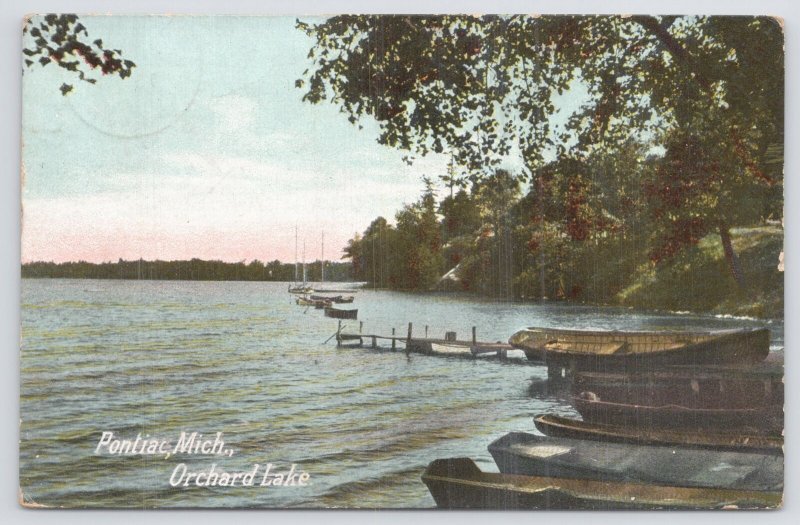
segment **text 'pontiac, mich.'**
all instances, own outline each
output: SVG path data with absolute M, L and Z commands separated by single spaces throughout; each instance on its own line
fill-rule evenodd
M 152 438 L 146 434 L 143 438 L 140 433 L 133 439 L 121 439 L 116 437 L 113 432 L 104 431 L 95 449 L 95 454 L 102 454 L 126 456 L 141 455 L 163 455 L 165 460 L 176 454 L 198 455 L 233 456 L 234 450 L 226 447 L 222 438 L 223 432 L 217 432 L 213 439 L 204 438 L 203 434 L 195 432 L 188 433 L 182 431 L 177 441 L 161 438 Z
M 195 432 L 181 432 L 177 440 L 157 438 L 139 434 L 133 439 L 118 438 L 112 431 L 103 431 L 95 449 L 95 455 L 130 456 L 162 456 L 165 460 L 175 455 L 215 456 L 233 457 L 234 449 L 225 446 L 222 432 L 217 432 L 212 439 Z M 308 486 L 310 478 L 310 474 L 297 468 L 293 463 L 288 470 L 282 471 L 269 462 L 265 465 L 253 464 L 246 469 L 233 472 L 226 471 L 214 463 L 209 467 L 192 471 L 184 462 L 175 466 L 169 479 L 170 485 L 174 487 L 205 486 L 220 486 L 224 487 L 243 486 L 279 487 L 298 486 Z

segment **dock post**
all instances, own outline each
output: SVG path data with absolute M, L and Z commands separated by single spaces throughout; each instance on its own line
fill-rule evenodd
M 476 332 L 476 328 L 474 325 L 472 328 L 472 342 L 473 346 L 476 346 L 477 341 Z
M 371 336 L 372 342 L 372 348 L 375 349 L 377 348 L 377 339 L 375 335 Z
M 562 367 L 553 363 L 547 363 L 548 381 L 556 382 L 561 381 L 562 377 Z
M 363 321 L 360 321 L 359 324 L 359 334 L 361 334 L 363 330 Z
M 396 350 L 395 328 L 393 326 L 392 331 L 392 346 L 391 346 L 393 351 Z
M 411 341 L 412 335 L 413 323 L 409 321 L 408 325 L 408 329 L 406 343 L 406 353 L 410 352 Z
M 425 325 L 425 337 L 427 340 L 428 336 L 428 325 Z
M 338 324 L 337 331 L 336 335 L 337 347 L 341 347 L 341 333 L 342 321 L 338 319 Z

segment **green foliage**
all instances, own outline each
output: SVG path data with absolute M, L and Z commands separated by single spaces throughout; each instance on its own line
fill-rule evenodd
M 612 147 L 655 130 L 686 126 L 695 120 L 719 124 L 735 122 L 742 131 L 759 124 L 753 138 L 773 142 L 782 131 L 782 84 L 783 74 L 782 31 L 776 20 L 764 17 L 498 16 L 494 15 L 400 16 L 363 15 L 333 17 L 320 24 L 296 24 L 316 41 L 308 56 L 312 65 L 297 84 L 305 90 L 304 99 L 314 104 L 328 99 L 340 106 L 353 123 L 369 115 L 379 122 L 382 131 L 379 142 L 415 153 L 453 151 L 461 165 L 485 173 L 514 147 L 525 155 L 530 169 L 542 161 L 542 151 L 558 137 L 560 153 Z M 549 120 L 554 111 L 553 96 L 563 92 L 576 80 L 586 84 L 591 100 L 572 114 L 567 129 L 560 137 L 553 136 Z M 567 147 L 569 137 L 578 141 Z
M 532 242 L 548 247 L 554 260 L 579 257 L 574 245 L 557 237 L 565 232 L 572 241 L 583 242 L 633 234 L 633 215 L 652 228 L 651 260 L 661 262 L 694 245 L 706 232 L 717 231 L 727 246 L 729 267 L 737 274 L 735 253 L 726 239 L 730 228 L 781 215 L 781 165 L 783 134 L 783 31 L 777 20 L 765 17 L 538 16 L 388 16 L 337 16 L 315 25 L 298 22 L 297 27 L 316 40 L 309 54 L 311 65 L 297 84 L 310 104 L 331 100 L 355 124 L 367 118 L 376 120 L 382 130 L 377 142 L 407 151 L 409 156 L 448 151 L 473 183 L 495 175 L 497 164 L 512 155 L 520 155 L 525 167 L 512 178 L 531 182 L 539 210 Z M 668 153 L 656 171 L 645 171 L 638 182 L 629 170 L 613 170 L 622 180 L 606 179 L 599 163 L 657 146 Z M 555 98 L 577 83 L 585 87 L 589 99 L 566 115 L 566 126 L 554 129 Z M 553 166 L 544 166 L 545 150 L 555 151 L 559 161 Z M 640 214 L 643 190 L 652 213 Z M 470 261 L 471 268 L 485 266 L 484 255 Z M 563 226 L 547 234 L 553 220 Z M 444 178 L 453 183 L 453 172 Z
M 161 280 L 279 281 L 288 282 L 294 279 L 294 264 L 282 263 L 277 260 L 266 263 L 256 260 L 250 262 L 228 263 L 220 261 L 207 261 L 194 258 L 187 261 L 146 261 L 142 260 L 126 261 L 121 259 L 117 262 L 91 263 L 83 261 L 59 263 L 47 262 L 30 262 L 22 265 L 21 274 L 23 278 L 65 278 L 88 279 L 138 279 Z M 347 263 L 338 263 L 325 261 L 325 281 L 352 281 L 351 265 Z M 309 264 L 309 275 L 311 280 L 319 280 L 321 260 Z
M 624 305 L 642 308 L 653 308 L 680 311 L 706 311 L 727 314 L 766 317 L 783 317 L 783 273 L 777 269 L 779 255 L 783 248 L 783 230 L 778 227 L 760 227 L 732 230 L 733 243 L 740 254 L 744 273 L 747 277 L 745 289 L 738 287 L 731 274 L 727 272 L 723 249 L 718 236 L 710 235 L 703 238 L 694 246 L 682 252 L 665 264 L 657 266 L 643 264 L 630 276 L 628 285 L 618 295 L 617 302 Z
M 437 217 L 435 196 L 429 186 L 419 200 L 413 204 L 404 206 L 396 215 L 396 225 L 391 225 L 382 217 L 375 219 L 361 236 L 357 235 L 348 242 L 344 258 L 351 258 L 355 279 L 366 281 L 373 287 L 416 290 L 427 290 L 435 285 L 445 268 L 445 261 L 442 248 L 441 226 Z
M 77 75 L 80 80 L 93 84 L 97 82 L 97 77 L 86 73 L 96 71 L 103 75 L 117 75 L 123 79 L 129 77 L 136 66 L 134 62 L 123 58 L 121 50 L 105 47 L 101 38 L 91 41 L 87 29 L 74 14 L 49 14 L 42 16 L 32 16 L 26 19 L 23 29 L 23 51 L 25 67 L 32 68 L 38 63 L 42 68 L 52 63 Z M 73 91 L 73 85 L 63 83 L 59 89 L 64 96 Z
M 736 312 L 751 315 L 781 315 L 783 280 L 775 266 L 782 243 L 782 228 L 733 229 L 733 247 L 741 253 L 741 264 L 748 286 L 739 288 L 729 271 L 719 237 L 707 235 L 655 266 L 649 256 L 660 241 L 654 232 L 657 219 L 645 187 L 672 162 L 670 154 L 663 158 L 648 157 L 642 147 L 632 144 L 613 157 L 594 152 L 586 161 L 570 159 L 550 163 L 537 172 L 526 193 L 520 193 L 516 179 L 501 170 L 440 201 L 436 218 L 442 239 L 424 233 L 435 231 L 430 192 L 398 213 L 396 226 L 379 217 L 361 236 L 350 241 L 358 245 L 359 239 L 377 243 L 377 286 L 426 290 L 439 263 L 430 264 L 427 255 L 437 252 L 437 241 L 445 258 L 439 276 L 457 266 L 458 283 L 438 283 L 445 289 L 465 290 L 504 300 L 543 298 L 600 304 L 619 304 L 658 309 Z M 685 174 L 686 179 L 673 182 L 694 186 L 692 171 Z M 431 277 L 421 281 L 418 267 L 428 267 Z M 764 223 L 754 215 L 755 223 Z

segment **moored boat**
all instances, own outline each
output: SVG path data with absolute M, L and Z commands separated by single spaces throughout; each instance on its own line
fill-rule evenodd
M 693 365 L 734 363 L 741 364 L 753 364 L 763 361 L 769 353 L 769 330 L 762 328 L 754 328 L 700 332 L 646 331 L 606 331 L 545 328 L 527 328 L 514 333 L 508 341 L 512 346 L 524 350 L 529 360 L 577 371 L 654 368 L 669 365 Z
M 731 398 L 720 397 L 720 403 L 714 406 L 686 406 L 675 404 L 654 405 L 610 402 L 602 399 L 592 392 L 584 392 L 572 398 L 573 405 L 585 421 L 596 423 L 656 429 L 673 428 L 677 427 L 699 429 L 722 429 L 747 428 L 754 432 L 775 432 L 783 428 L 782 415 L 784 408 L 780 405 L 763 404 L 755 406 L 724 403 Z
M 358 309 L 351 309 L 347 310 L 334 308 L 328 305 L 325 309 L 325 316 L 330 318 L 341 319 L 357 319 Z
M 783 457 L 774 455 L 667 446 L 640 445 L 548 437 L 519 432 L 512 432 L 491 443 L 488 449 L 502 473 L 520 475 L 650 484 L 671 486 L 759 491 L 783 491 Z
M 655 371 L 628 373 L 588 372 L 577 373 L 573 379 L 572 390 L 575 396 L 587 391 L 605 402 L 653 406 L 674 405 L 690 408 L 758 408 L 784 404 L 783 367 L 674 367 L 659 369 Z
M 461 508 L 508 509 L 657 509 L 702 509 L 743 508 L 754 509 L 779 508 L 782 502 L 782 491 L 745 491 L 741 490 L 683 487 L 562 478 L 527 476 L 482 472 L 473 461 L 467 458 L 437 459 L 430 463 L 421 477 L 439 507 L 453 509 Z
M 347 288 L 337 289 L 321 288 L 317 287 L 319 288 L 315 288 L 315 291 L 319 293 L 333 293 L 340 294 L 344 293 L 349 294 L 354 294 L 359 292 L 359 289 Z
M 340 296 L 330 296 L 318 295 L 312 294 L 311 296 L 310 294 L 310 299 L 314 300 L 325 301 L 335 302 Z
M 616 425 L 607 425 L 588 422 L 549 414 L 547 415 L 537 415 L 534 420 L 537 429 L 547 436 L 601 441 L 608 442 L 691 447 L 748 452 L 753 452 L 783 455 L 783 438 L 779 432 L 771 434 L 754 432 L 747 429 L 732 429 L 726 432 L 718 431 L 702 431 L 642 428 Z
M 339 295 L 335 296 L 313 295 L 313 293 L 310 297 L 311 299 L 319 301 L 324 301 L 337 304 L 345 304 L 354 302 L 354 296 L 345 296 Z

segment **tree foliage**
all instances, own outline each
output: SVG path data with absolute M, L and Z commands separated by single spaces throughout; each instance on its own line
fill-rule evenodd
M 702 232 L 718 231 L 725 244 L 729 228 L 780 214 L 782 175 L 773 157 L 783 155 L 783 33 L 779 21 L 768 17 L 583 16 L 336 16 L 318 24 L 296 24 L 315 41 L 309 53 L 310 67 L 297 83 L 309 103 L 333 102 L 355 125 L 372 118 L 380 125 L 379 143 L 405 150 L 409 157 L 449 151 L 473 181 L 492 175 L 498 163 L 516 155 L 525 166 L 515 177 L 531 183 L 532 188 L 551 193 L 538 197 L 541 206 L 566 206 L 572 215 L 567 224 L 570 237 L 586 238 L 613 225 L 604 215 L 594 215 L 603 192 L 614 192 L 616 188 L 602 188 L 578 174 L 552 182 L 543 168 L 549 156 L 581 163 L 596 155 L 609 158 L 635 144 L 667 151 L 662 167 L 648 180 L 643 176 L 638 185 L 648 187 L 655 244 L 651 254 L 655 262 L 694 243 Z M 559 97 L 580 87 L 588 94 L 585 101 L 565 109 L 557 104 Z M 700 155 L 693 159 L 686 157 L 692 151 Z
M 105 47 L 102 39 L 98 38 L 92 41 L 86 28 L 75 14 L 48 14 L 43 16 L 32 16 L 27 18 L 23 28 L 24 42 L 23 46 L 24 64 L 26 68 L 32 68 L 38 65 L 44 67 L 52 63 L 77 75 L 79 80 L 94 84 L 97 80 L 96 76 L 91 75 L 91 71 L 97 71 L 102 75 L 117 75 L 124 80 L 131 75 L 136 63 L 122 57 L 122 51 Z M 74 90 L 71 84 L 63 83 L 60 89 L 63 96 Z
M 244 262 L 232 263 L 214 260 L 194 259 L 188 260 L 163 261 L 127 260 L 120 259 L 116 262 L 92 263 L 84 261 L 59 263 L 38 261 L 22 264 L 21 274 L 23 278 L 57 278 L 110 279 L 189 280 L 250 281 L 276 281 L 291 282 L 294 277 L 294 264 L 281 262 L 277 260 L 265 263 L 256 259 L 246 264 Z M 352 281 L 351 265 L 347 263 L 325 261 L 325 281 Z M 317 260 L 309 265 L 309 279 L 319 281 L 322 261 Z

